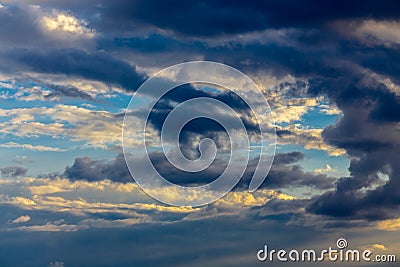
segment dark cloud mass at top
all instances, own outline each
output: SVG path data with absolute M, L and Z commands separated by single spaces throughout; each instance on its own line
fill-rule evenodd
M 72 10 L 77 13 L 88 15 L 95 13 L 100 14 L 100 19 L 94 17 L 91 21 L 93 25 L 106 32 L 121 31 L 130 32 L 137 31 L 141 27 L 156 27 L 163 30 L 170 30 L 178 34 L 192 36 L 217 36 L 221 34 L 233 34 L 249 32 L 271 28 L 298 27 L 315 27 L 331 20 L 364 17 L 380 19 L 395 19 L 400 17 L 398 12 L 400 5 L 397 1 L 328 1 L 317 1 L 313 0 L 303 1 L 286 0 L 282 1 L 253 1 L 249 2 L 220 0 L 214 1 L 170 1 L 166 2 L 153 0 L 149 1 L 138 1 L 122 0 L 120 1 L 109 1 L 99 4 L 95 1 L 40 1 L 45 6 Z

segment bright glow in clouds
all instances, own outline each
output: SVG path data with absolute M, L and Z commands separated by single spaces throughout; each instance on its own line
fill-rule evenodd
M 381 230 L 390 231 L 396 231 L 400 230 L 400 219 L 387 219 L 389 220 L 384 220 L 377 223 L 377 228 Z
M 65 13 L 57 13 L 51 16 L 45 16 L 41 19 L 41 23 L 44 29 L 51 32 L 55 32 L 68 33 L 85 37 L 90 38 L 94 37 L 96 30 L 88 28 L 88 24 L 85 20 L 81 20 L 69 14 Z

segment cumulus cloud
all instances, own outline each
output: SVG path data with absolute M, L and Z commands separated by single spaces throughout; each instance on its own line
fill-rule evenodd
M 131 177 L 123 154 L 119 154 L 112 162 L 97 161 L 87 157 L 76 158 L 72 166 L 66 168 L 65 175 L 72 180 L 81 180 L 96 181 L 108 179 L 110 180 L 122 182 L 131 182 L 133 181 Z
M 309 207 L 309 211 L 314 213 L 340 217 L 348 217 L 374 219 L 388 219 L 398 217 L 399 211 L 397 207 L 400 199 L 397 190 L 398 186 L 399 160 L 397 156 L 399 145 L 399 134 L 397 128 L 400 117 L 394 111 L 400 108 L 400 98 L 383 84 L 370 84 L 366 87 L 364 83 L 357 83 L 341 80 L 342 85 L 338 91 L 336 87 L 326 86 L 312 86 L 311 91 L 325 91 L 342 111 L 343 115 L 336 124 L 328 127 L 322 132 L 322 136 L 327 143 L 346 150 L 346 152 L 351 158 L 349 169 L 351 176 L 341 178 L 337 183 L 336 190 L 328 192 L 315 199 L 314 203 Z M 380 173 L 388 176 L 389 180 L 377 188 L 373 187 L 380 179 Z M 352 203 L 351 206 L 345 203 Z M 364 75 L 358 74 L 359 77 Z M 332 86 L 337 83 L 333 82 Z

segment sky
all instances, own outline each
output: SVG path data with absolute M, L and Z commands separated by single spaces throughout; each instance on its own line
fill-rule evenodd
M 335 245 L 337 239 L 345 237 L 351 249 L 369 248 L 376 254 L 400 254 L 400 3 L 395 1 L 202 1 L 106 0 L 68 1 L 30 0 L 0 1 L 0 266 L 41 266 L 45 267 L 102 266 L 309 266 L 311 263 L 259 262 L 255 254 L 266 245 L 279 249 L 323 249 Z M 122 132 L 124 116 L 133 95 L 142 83 L 163 69 L 179 63 L 204 60 L 222 63 L 235 68 L 252 79 L 268 101 L 276 133 L 276 154 L 269 174 L 256 193 L 247 191 L 254 165 L 250 164 L 233 190 L 221 199 L 200 207 L 166 205 L 148 196 L 132 178 L 125 161 L 122 145 Z M 152 162 L 171 182 L 190 187 L 209 183 L 221 174 L 226 166 L 226 151 L 231 148 L 222 126 L 207 120 L 198 120 L 186 124 L 179 139 L 182 153 L 192 160 L 199 157 L 199 139 L 212 138 L 220 154 L 208 170 L 192 175 L 173 168 L 159 151 L 150 151 Z M 159 135 L 167 115 L 180 103 L 196 97 L 214 98 L 232 107 L 242 119 L 250 136 L 258 136 L 258 127 L 252 123 L 250 109 L 234 94 L 213 86 L 193 83 L 177 87 L 156 104 L 149 118 L 149 129 L 152 135 Z M 172 199 L 183 197 L 173 190 L 160 187 L 159 192 Z M 396 266 L 396 263 L 357 263 L 350 266 Z M 132 116 L 140 120 L 147 101 L 136 103 L 139 111 Z M 337 262 L 326 266 L 349 266 L 349 263 Z M 211 107 L 200 111 L 212 113 L 217 111 Z M 245 86 L 241 89 L 246 95 L 250 90 Z

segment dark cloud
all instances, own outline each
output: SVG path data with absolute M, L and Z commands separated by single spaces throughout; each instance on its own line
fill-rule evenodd
M 297 162 L 303 159 L 304 155 L 299 152 L 291 152 L 289 153 L 280 153 L 276 155 L 276 159 L 267 177 L 262 185 L 262 188 L 271 189 L 294 188 L 309 187 L 321 190 L 332 189 L 334 186 L 335 179 L 324 174 L 315 174 L 306 172 L 298 165 L 289 165 Z M 155 167 L 162 175 L 172 182 L 181 185 L 188 185 L 190 186 L 210 183 L 221 175 L 227 166 L 227 162 L 217 158 L 210 167 L 203 171 L 196 173 L 190 173 L 179 170 L 172 166 L 167 160 L 164 155 L 157 153 L 150 156 Z M 255 159 L 250 161 L 241 181 L 240 181 L 235 190 L 247 190 L 249 183 L 258 161 Z
M 262 43 L 256 40 L 246 43 L 237 42 L 233 40 L 227 43 L 216 40 L 217 45 L 209 45 L 205 42 L 188 40 L 178 40 L 171 36 L 165 36 L 153 34 L 145 37 L 138 37 L 126 38 L 105 42 L 100 42 L 101 47 L 109 49 L 116 52 L 122 50 L 121 54 L 128 53 L 133 53 L 134 56 L 139 55 L 160 55 L 160 53 L 176 53 L 176 57 L 195 60 L 201 55 L 206 60 L 215 61 L 227 64 L 246 72 L 253 73 L 260 71 L 267 72 L 277 76 L 283 76 L 289 73 L 297 76 L 308 75 L 324 75 L 328 76 L 335 75 L 330 66 L 321 63 L 322 58 L 320 54 L 306 53 L 298 48 L 288 44 L 270 41 L 266 43 Z M 154 64 L 154 62 L 146 62 L 144 60 L 142 64 Z M 172 61 L 174 63 L 178 63 L 182 61 Z M 298 42 L 295 38 L 294 43 Z M 171 59 L 167 58 L 170 62 Z
M 17 65 L 10 68 L 14 72 L 23 71 L 32 71 L 42 73 L 59 74 L 99 81 L 109 84 L 119 85 L 127 90 L 136 90 L 140 84 L 145 80 L 145 75 L 136 72 L 135 66 L 132 66 L 126 62 L 116 59 L 104 52 L 98 52 L 90 53 L 76 49 L 41 50 L 35 49 L 18 49 L 9 52 L 2 56 Z M 58 87 L 58 91 L 63 88 L 65 93 L 65 88 Z
M 111 161 L 106 161 L 94 160 L 88 157 L 76 158 L 72 166 L 66 167 L 65 174 L 70 180 L 82 180 L 95 181 L 107 179 L 114 181 L 127 183 L 133 181 L 126 164 L 123 154 L 121 154 Z M 223 171 L 226 165 L 224 162 L 217 162 L 220 164 L 213 164 L 210 169 L 194 174 L 179 170 L 171 165 L 163 154 L 157 153 L 150 153 L 150 157 L 156 169 L 167 179 L 177 184 L 186 185 L 192 185 L 208 183 L 218 177 Z
M 328 21 L 337 19 L 367 17 L 372 18 L 384 18 L 393 19 L 399 17 L 398 10 L 400 6 L 398 2 L 389 0 L 381 2 L 371 1 L 354 1 L 350 3 L 346 1 L 324 2 L 311 0 L 297 1 L 286 0 L 282 1 L 255 1 L 251 2 L 219 0 L 215 1 L 170 1 L 164 4 L 154 0 L 148 1 L 134 1 L 124 0 L 116 2 L 107 2 L 97 6 L 94 1 L 60 1 L 56 2 L 50 1 L 41 1 L 42 4 L 50 7 L 67 8 L 81 14 L 85 14 L 89 19 L 95 12 L 101 16 L 93 16 L 90 21 L 92 25 L 100 30 L 112 32 L 125 32 L 140 31 L 140 27 L 153 28 L 153 32 L 159 29 L 171 31 L 179 35 L 198 36 L 217 36 L 223 34 L 232 34 L 257 31 L 269 28 L 298 27 L 314 27 Z
M 299 211 L 303 208 L 309 204 L 309 200 L 305 199 L 294 199 L 289 201 L 280 199 L 272 199 L 265 204 L 257 207 L 252 207 L 248 213 L 248 217 L 252 216 L 259 221 L 262 220 L 288 221 L 297 216 L 302 215 Z
M 92 98 L 90 95 L 80 90 L 74 86 L 68 85 L 46 84 L 48 85 L 45 86 L 52 90 L 55 91 L 45 96 L 48 99 L 56 98 L 62 96 L 69 97 L 73 97 L 82 99 L 91 100 Z
M 268 175 L 261 186 L 261 188 L 278 190 L 286 188 L 300 188 L 307 187 L 319 190 L 323 190 L 332 189 L 336 180 L 335 178 L 322 174 L 318 174 L 304 171 L 300 164 L 294 164 L 304 159 L 304 154 L 300 152 L 291 152 L 287 153 L 278 153 L 275 155 L 273 164 Z M 237 189 L 242 190 L 247 189 L 256 166 L 257 162 L 256 160 L 250 162 L 242 181 L 238 184 Z
M 78 180 L 97 181 L 107 179 L 120 182 L 132 182 L 132 180 L 123 155 L 119 154 L 114 160 L 110 161 L 106 161 L 94 160 L 88 157 L 84 157 L 76 158 L 72 166 L 68 166 L 65 170 L 65 174 L 69 179 L 74 180 Z
M 8 177 L 14 177 L 26 175 L 28 169 L 18 166 L 8 166 L 6 167 L 0 168 L 0 171 L 1 175 Z
M 291 152 L 289 153 L 280 153 L 276 155 L 276 161 L 273 165 L 270 172 L 262 185 L 263 188 L 270 189 L 276 189 L 300 187 L 309 187 L 321 190 L 333 188 L 335 179 L 324 174 L 315 174 L 306 172 L 298 165 L 290 165 L 303 159 L 304 155 L 299 152 Z M 76 158 L 72 166 L 66 167 L 65 174 L 70 180 L 82 180 L 95 181 L 107 179 L 119 182 L 132 182 L 132 180 L 123 155 L 119 154 L 116 158 L 111 161 L 106 161 L 94 160 L 88 157 Z M 153 152 L 149 156 L 154 166 L 161 175 L 168 180 L 176 184 L 186 186 L 196 186 L 206 184 L 211 182 L 218 178 L 226 168 L 228 163 L 224 160 L 218 158 L 205 170 L 195 173 L 183 171 L 176 168 L 168 161 L 164 154 Z M 242 179 L 237 186 L 235 190 L 247 189 L 257 161 L 253 160 L 249 164 Z
M 287 164 L 291 164 L 299 161 L 304 159 L 304 154 L 300 152 L 294 151 L 296 152 L 283 153 L 279 153 L 275 155 L 274 160 L 274 164 L 278 165 Z
M 394 80 L 398 83 L 400 80 L 399 74 L 400 72 L 400 54 L 399 43 L 389 47 L 387 46 L 365 47 L 359 47 L 352 45 L 347 45 L 343 47 L 343 52 L 350 56 L 353 60 L 357 62 L 362 66 L 366 68 L 370 69 L 377 73 L 387 76 Z
M 341 80 L 340 88 L 337 81 L 327 81 L 327 83 L 315 85 L 310 88 L 311 92 L 326 93 L 330 98 L 343 111 L 343 116 L 335 125 L 327 127 L 323 132 L 323 138 L 329 144 L 345 149 L 351 160 L 349 169 L 351 176 L 338 180 L 335 191 L 328 192 L 315 199 L 313 203 L 307 210 L 314 213 L 340 217 L 352 217 L 373 219 L 398 217 L 400 213 L 399 207 L 400 201 L 399 189 L 400 185 L 400 160 L 398 156 L 400 145 L 400 134 L 397 126 L 400 120 L 397 114 L 392 114 L 400 105 L 400 98 L 381 83 L 363 83 L 358 80 L 360 76 L 351 72 L 351 81 Z M 387 176 L 389 181 L 382 181 L 381 175 Z M 375 188 L 380 182 L 385 184 Z
M 164 154 L 158 153 L 151 153 L 150 157 L 155 167 L 160 174 L 168 180 L 176 184 L 186 186 L 195 186 L 209 183 L 213 181 L 221 175 L 227 166 L 227 162 L 224 160 L 217 159 L 213 162 L 211 166 L 205 170 L 198 172 L 194 173 L 183 171 L 174 167 L 167 159 Z
M 3 46 L 3 50 L 5 45 L 13 46 L 26 45 L 24 46 L 30 45 L 31 46 L 36 45 L 41 41 L 46 38 L 37 26 L 36 19 L 33 13 L 28 10 L 32 9 L 22 5 L 10 5 L 2 4 L 9 7 L 0 8 L 0 30 L 1 42 L 0 46 Z
M 298 164 L 293 166 L 277 167 L 272 167 L 270 172 L 265 180 L 264 185 L 267 188 L 272 188 L 277 189 L 290 187 L 293 188 L 299 187 L 298 188 L 306 186 L 311 187 L 317 189 L 329 189 L 333 187 L 335 179 L 326 175 L 322 174 L 316 174 L 305 172 Z

